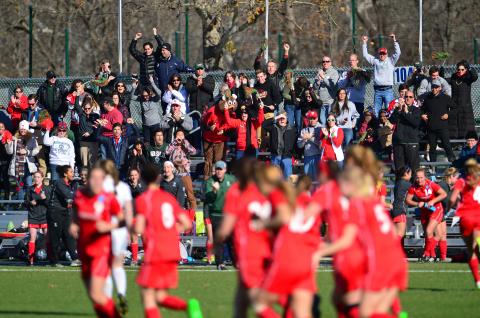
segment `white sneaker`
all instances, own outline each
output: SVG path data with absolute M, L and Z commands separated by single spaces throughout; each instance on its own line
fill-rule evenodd
M 479 289 L 480 291 L 480 281 L 477 281 L 476 284 L 477 289 Z

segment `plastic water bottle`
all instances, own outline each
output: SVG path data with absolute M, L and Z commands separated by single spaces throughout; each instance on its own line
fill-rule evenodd
M 433 212 L 436 210 L 435 206 L 427 204 L 428 203 L 425 203 L 424 208 L 425 208 Z

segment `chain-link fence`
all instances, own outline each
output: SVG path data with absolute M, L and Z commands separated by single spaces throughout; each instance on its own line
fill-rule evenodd
M 7 79 L 0 79 L 0 105 L 6 106 L 12 95 L 16 86 L 19 85 L 24 89 L 24 93 L 28 95 L 36 92 L 41 83 L 46 80 L 42 78 L 19 78 Z M 480 80 L 477 80 L 472 86 L 472 101 L 475 118 L 477 122 L 480 121 Z M 309 81 L 313 82 L 319 68 L 311 69 L 300 69 L 294 70 L 294 77 L 305 76 Z M 132 101 L 130 107 L 132 117 L 137 124 L 141 124 L 141 119 L 140 106 L 138 102 Z M 373 98 L 374 94 L 373 87 L 373 80 L 366 87 L 365 104 L 366 107 L 373 106 Z M 86 81 L 92 80 L 92 77 L 80 76 L 78 77 L 72 76 L 67 78 L 58 78 L 58 81 L 69 87 L 74 79 L 79 79 Z M 209 74 L 213 76 L 216 83 L 215 93 L 216 95 L 223 81 L 224 72 L 210 72 Z M 252 69 L 235 71 L 237 75 L 244 72 L 250 79 L 255 79 L 255 73 Z M 449 78 L 456 68 L 454 65 L 445 66 L 445 77 Z M 131 76 L 121 76 L 120 79 L 124 81 L 130 89 L 132 80 Z M 471 66 L 478 72 L 480 71 L 480 64 Z M 184 81 L 190 74 L 183 74 Z M 341 73 L 345 68 L 336 69 Z M 395 93 L 397 92 L 398 84 L 394 88 Z

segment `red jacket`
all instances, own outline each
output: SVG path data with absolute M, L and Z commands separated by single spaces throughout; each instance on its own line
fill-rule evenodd
M 15 104 L 10 100 L 9 104 L 8 105 L 7 111 L 11 116 L 11 120 L 14 121 L 20 121 L 22 112 L 26 110 L 28 107 L 28 97 L 25 95 L 21 95 L 19 103 L 15 103 Z M 14 127 L 14 129 L 18 129 L 18 127 Z
M 320 136 L 322 144 L 323 152 L 321 160 L 326 161 L 330 160 L 337 161 L 338 159 L 333 148 L 333 144 L 337 147 L 341 147 L 344 137 L 343 130 L 340 128 L 338 128 L 336 137 L 330 138 L 326 136 L 321 132 Z
M 206 127 L 203 135 L 203 139 L 208 142 L 213 143 L 220 143 L 229 140 L 225 133 L 229 126 L 226 117 L 226 113 L 228 113 L 228 108 L 222 111 L 215 105 L 210 107 L 204 115 L 202 120 L 202 124 Z M 209 127 L 216 123 L 215 129 L 212 131 Z
M 101 115 L 101 119 L 105 119 L 109 122 L 104 126 L 102 128 L 102 135 L 106 137 L 112 137 L 113 135 L 113 124 L 118 123 L 122 124 L 123 120 L 123 115 L 118 109 L 114 108 L 109 112 L 108 113 L 104 113 Z
M 235 129 L 237 134 L 236 147 L 237 150 L 244 151 L 247 146 L 247 131 L 246 122 L 240 119 L 235 119 L 230 117 L 229 113 L 227 111 L 227 120 L 230 129 Z M 258 118 L 251 121 L 251 139 L 250 143 L 256 150 L 258 147 L 258 143 L 256 131 L 262 124 L 264 120 L 264 116 L 263 107 L 258 112 Z

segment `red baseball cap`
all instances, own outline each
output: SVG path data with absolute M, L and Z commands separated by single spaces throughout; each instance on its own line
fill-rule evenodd
M 315 111 L 311 110 L 306 113 L 306 118 L 310 118 L 309 119 L 311 118 L 318 119 L 318 115 Z
M 379 48 L 378 51 L 379 55 L 381 53 L 387 54 L 387 48 L 383 47 L 381 48 Z
M 67 128 L 67 124 L 64 122 L 62 121 L 58 123 L 58 130 L 65 130 L 66 132 Z

